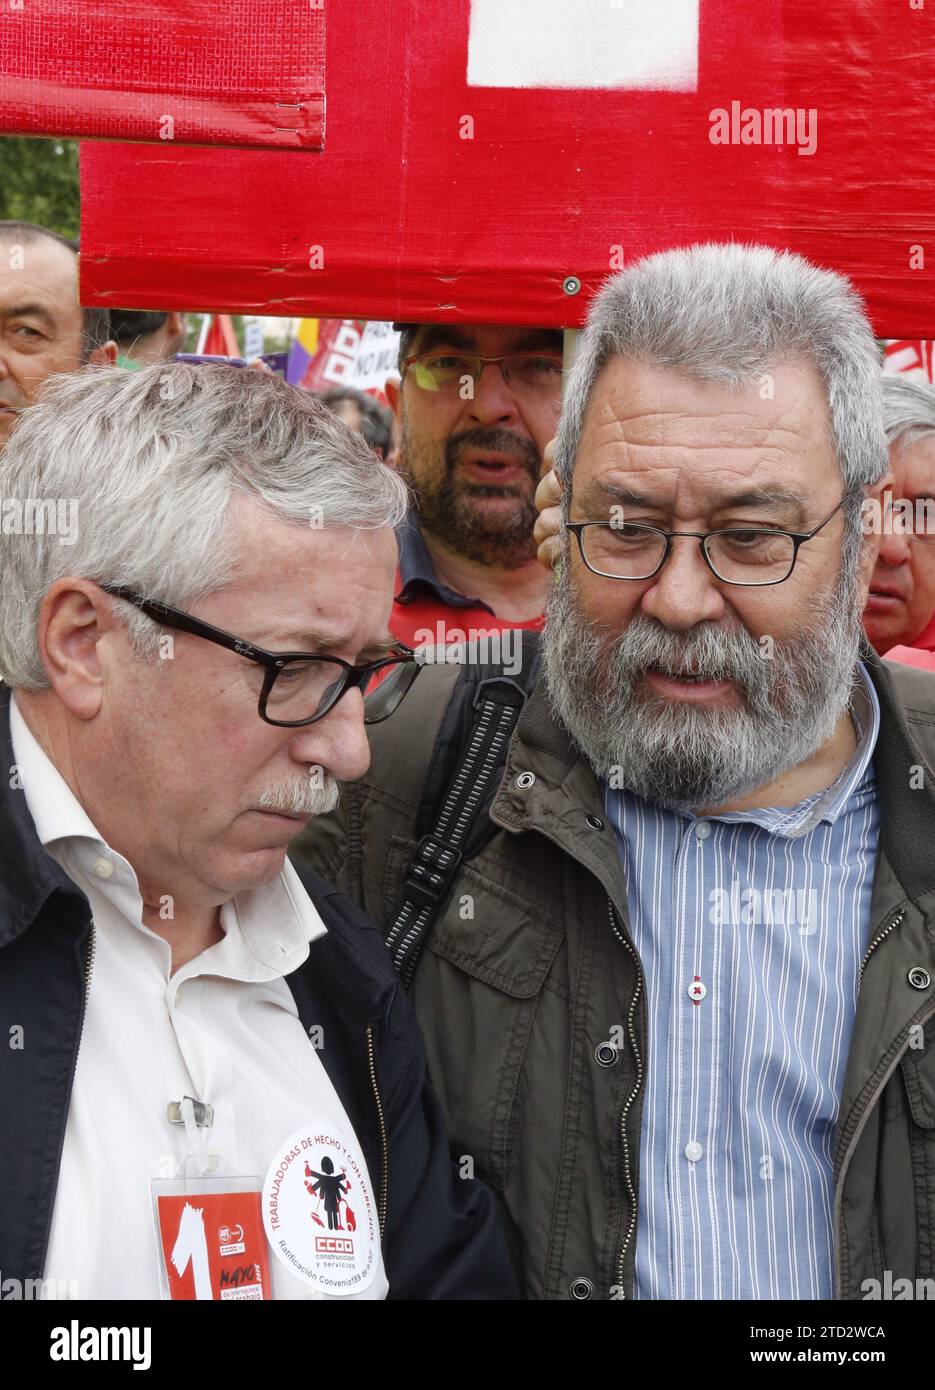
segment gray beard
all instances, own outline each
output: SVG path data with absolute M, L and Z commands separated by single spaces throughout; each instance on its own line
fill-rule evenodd
M 812 609 L 812 623 L 792 642 L 773 641 L 773 656 L 765 658 L 758 642 L 745 628 L 726 629 L 705 621 L 682 633 L 640 613 L 615 640 L 591 623 L 577 608 L 566 562 L 548 605 L 543 643 L 544 670 L 552 709 L 599 777 L 678 812 L 713 809 L 772 781 L 809 758 L 831 737 L 853 694 L 861 633 L 859 600 L 854 575 L 843 572 L 834 592 Z M 688 666 L 711 679 L 731 679 L 743 698 L 742 706 L 719 709 L 639 694 L 636 689 L 648 668 L 674 673 Z

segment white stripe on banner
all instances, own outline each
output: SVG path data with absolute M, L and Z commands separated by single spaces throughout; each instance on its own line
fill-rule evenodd
M 471 0 L 467 80 L 471 86 L 527 88 L 620 88 L 695 91 L 698 84 L 698 0 Z

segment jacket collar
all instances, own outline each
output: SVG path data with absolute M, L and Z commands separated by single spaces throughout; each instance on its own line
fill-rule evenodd
M 16 775 L 10 729 L 11 690 L 0 683 L 0 948 L 12 942 L 34 922 L 45 904 L 56 893 L 66 893 L 73 902 L 77 921 L 85 927 L 90 920 L 90 909 L 85 898 L 65 873 L 46 852 L 39 839 Z
M 859 654 L 868 671 L 880 704 L 880 728 L 873 760 L 880 804 L 880 845 L 897 879 L 913 902 L 927 897 L 930 908 L 935 890 L 935 787 L 935 774 L 909 730 L 905 708 L 895 688 L 890 669 L 865 641 Z M 587 846 L 592 837 L 583 835 L 587 815 L 603 819 L 603 796 L 600 782 L 550 709 L 544 678 L 540 677 L 521 714 L 508 756 L 505 774 L 490 814 L 506 830 L 555 829 L 578 830 L 578 843 Z M 523 772 L 532 772 L 537 780 L 531 789 L 517 788 L 516 779 Z M 600 849 L 597 856 L 604 864 L 603 882 L 612 858 Z M 925 768 L 921 787 L 912 769 Z M 935 682 L 930 717 L 935 725 Z
M 493 614 L 493 610 L 483 601 L 457 592 L 439 580 L 415 514 L 411 511 L 396 533 L 399 556 L 396 603 L 409 604 L 426 595 L 450 607 L 459 608 L 479 608 Z
M 362 1023 L 386 1022 L 401 989 L 381 933 L 350 898 L 304 865 L 295 862 L 295 867 L 327 928 L 327 934 L 313 943 L 308 962 L 286 979 L 297 999 L 302 985 L 325 991 L 349 1022 Z

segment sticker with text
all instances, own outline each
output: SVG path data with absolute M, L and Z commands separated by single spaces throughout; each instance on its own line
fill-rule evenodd
M 342 1296 L 360 1293 L 371 1284 L 381 1266 L 378 1217 L 366 1165 L 354 1139 L 330 1121 L 298 1129 L 281 1147 L 271 1163 L 262 1188 L 262 1216 L 272 1252 L 293 1275 L 324 1296 Z

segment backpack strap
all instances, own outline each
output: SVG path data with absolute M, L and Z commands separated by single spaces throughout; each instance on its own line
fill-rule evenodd
M 539 659 L 537 632 L 523 631 L 520 671 L 508 676 L 499 665 L 462 666 L 437 740 L 417 824 L 427 827 L 407 868 L 401 897 L 385 939 L 398 975 L 407 989 L 411 987 L 425 944 L 451 890 L 460 864 L 478 852 L 496 831 L 487 813 L 500 783 L 510 740 L 537 674 Z

